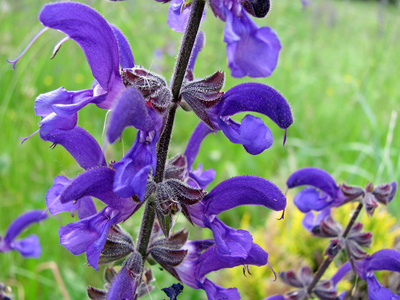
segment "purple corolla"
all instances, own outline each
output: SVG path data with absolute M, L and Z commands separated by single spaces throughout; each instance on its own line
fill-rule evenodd
M 27 227 L 36 222 L 39 222 L 47 218 L 47 214 L 45 212 L 38 210 L 35 210 L 24 213 L 13 221 L 10 225 L 4 237 L 0 236 L 0 252 L 7 252 L 13 250 L 19 251 L 23 257 L 30 258 L 38 258 L 41 254 L 41 248 L 38 237 L 33 234 L 27 237 L 22 239 L 16 240 L 16 237 Z
M 178 279 L 192 288 L 205 290 L 207 294 L 208 299 L 240 299 L 240 294 L 236 288 L 231 288 L 227 289 L 217 285 L 207 278 L 205 276 L 211 272 L 226 268 L 232 268 L 236 266 L 250 264 L 260 266 L 267 264 L 268 260 L 268 254 L 260 247 L 250 241 L 248 255 L 245 257 L 238 257 L 222 255 L 219 252 L 214 240 L 201 240 L 199 241 L 188 241 L 182 249 L 187 250 L 187 255 L 182 263 L 174 268 Z M 238 244 L 233 244 L 232 248 L 238 247 Z
M 34 40 L 49 27 L 58 30 L 68 35 L 56 45 L 55 52 L 67 39 L 72 39 L 82 48 L 95 79 L 92 88 L 79 91 L 67 91 L 63 87 L 40 95 L 35 99 L 35 113 L 41 117 L 40 126 L 40 136 L 49 141 L 49 135 L 55 130 L 72 130 L 77 124 L 77 112 L 89 103 L 93 103 L 102 108 L 110 109 L 125 88 L 118 67 L 128 68 L 134 66 L 133 55 L 126 40 L 120 31 L 111 25 L 99 14 L 88 6 L 78 3 L 64 2 L 45 5 L 40 13 L 39 18 L 45 28 L 36 36 Z M 12 61 L 14 68 L 21 56 Z M 26 52 L 26 48 L 22 54 Z
M 244 230 L 237 230 L 229 227 L 219 220 L 217 215 L 232 208 L 243 205 L 259 205 L 277 211 L 283 211 L 286 206 L 286 198 L 276 186 L 267 180 L 253 176 L 239 176 L 224 181 L 218 185 L 198 203 L 188 207 L 189 214 L 193 222 L 197 225 L 204 228 L 207 227 L 213 232 L 216 248 L 220 255 L 225 255 L 231 257 L 240 257 L 245 258 L 248 256 L 252 246 L 252 237 L 250 233 Z
M 279 54 L 281 47 L 279 40 L 275 32 L 268 27 L 259 28 L 257 24 L 249 17 L 248 12 L 257 17 L 264 17 L 269 9 L 269 1 L 263 1 L 222 0 L 209 0 L 208 2 L 215 16 L 219 18 L 226 23 L 224 31 L 224 40 L 227 44 L 227 53 L 228 63 L 232 76 L 239 78 L 246 76 L 253 77 L 266 77 L 271 75 L 277 64 Z M 170 5 L 169 12 L 168 24 L 174 31 L 183 32 L 186 26 L 190 9 L 190 3 L 188 6 L 185 1 L 179 0 L 172 0 Z M 170 1 L 160 1 L 165 3 Z
M 355 260 L 354 263 L 355 271 L 359 277 L 367 282 L 368 290 L 368 298 L 372 300 L 389 299 L 395 300 L 400 298 L 400 297 L 381 285 L 375 276 L 374 271 L 381 271 L 383 270 L 396 272 L 400 272 L 400 252 L 392 249 L 382 249 L 362 260 Z M 346 262 L 338 271 L 333 278 L 334 282 L 336 283 L 342 279 L 352 268 L 350 262 Z

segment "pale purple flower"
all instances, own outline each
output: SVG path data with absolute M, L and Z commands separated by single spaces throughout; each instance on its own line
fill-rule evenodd
M 0 252 L 6 252 L 14 250 L 18 251 L 23 257 L 30 258 L 36 258 L 40 257 L 41 253 L 41 248 L 38 237 L 36 235 L 32 234 L 27 237 L 22 239 L 16 240 L 17 236 L 27 227 L 36 222 L 39 222 L 47 218 L 47 214 L 45 212 L 38 210 L 34 210 L 25 213 L 21 215 L 12 222 L 6 232 L 5 236 L 0 236 Z

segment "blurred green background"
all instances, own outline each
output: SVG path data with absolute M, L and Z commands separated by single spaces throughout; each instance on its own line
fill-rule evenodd
M 399 126 L 400 90 L 399 79 L 400 57 L 400 7 L 376 2 L 315 0 L 306 9 L 301 6 L 300 0 L 274 0 L 269 17 L 257 21 L 260 26 L 271 26 L 277 33 L 283 45 L 277 69 L 270 78 L 254 80 L 249 78 L 232 79 L 226 65 L 225 45 L 222 41 L 224 23 L 214 17 L 209 9 L 202 27 L 206 35 L 206 46 L 199 56 L 195 72 L 196 77 L 204 77 L 220 69 L 226 72 L 225 91 L 237 84 L 250 81 L 262 82 L 280 91 L 291 104 L 295 121 L 288 131 L 287 144 L 282 148 L 284 132 L 268 119 L 263 118 L 274 134 L 275 145 L 258 156 L 251 156 L 239 145 L 231 144 L 222 133 L 206 138 L 195 164 L 202 162 L 205 169 L 214 168 L 217 172 L 215 184 L 229 177 L 247 174 L 268 178 L 285 191 L 285 180 L 296 169 L 308 166 L 323 168 L 341 182 L 364 186 L 368 181 L 379 183 L 400 179 L 400 131 Z M 49 61 L 54 46 L 64 35 L 50 30 L 40 37 L 13 70 L 5 59 L 15 59 L 42 26 L 36 17 L 45 1 L 0 1 L 0 157 L 0 234 L 4 234 L 10 222 L 23 212 L 33 209 L 44 209 L 46 191 L 51 187 L 54 176 L 62 175 L 73 178 L 82 170 L 62 147 L 52 149 L 36 135 L 21 145 L 19 138 L 25 137 L 38 129 L 39 118 L 34 115 L 34 100 L 37 95 L 64 86 L 68 91 L 90 88 L 93 78 L 81 49 L 72 41 L 65 43 L 55 58 Z M 0 255 L 0 282 L 5 282 L 13 288 L 16 299 L 69 299 L 62 292 L 61 281 L 71 299 L 85 299 L 87 284 L 102 288 L 101 273 L 85 266 L 85 255 L 75 257 L 59 245 L 58 229 L 72 220 L 65 214 L 49 218 L 40 225 L 34 224 L 23 234 L 38 233 L 44 251 L 40 259 L 22 259 L 17 251 Z M 129 0 L 125 2 L 85 1 L 98 10 L 108 21 L 121 29 L 130 42 L 136 63 L 170 78 L 181 36 L 166 26 L 168 6 L 153 1 Z M 188 137 L 198 121 L 193 113 L 187 113 L 179 110 L 174 130 L 171 155 L 184 151 Z M 256 207 L 236 209 L 221 218 L 236 229 L 245 216 L 253 228 L 262 227 L 269 213 Z M 84 108 L 80 113 L 79 125 L 85 128 L 103 144 L 102 134 L 105 112 L 92 105 Z M 127 129 L 121 143 L 107 148 L 107 160 L 117 160 L 131 147 L 135 131 Z M 158 290 L 172 284 L 171 277 L 156 269 L 156 291 L 142 299 L 163 299 L 163 294 Z M 186 289 L 181 299 L 205 299 L 205 292 Z M 400 217 L 400 205 L 398 197 L 388 208 L 395 217 Z M 132 234 L 137 230 L 135 221 L 128 221 L 126 227 Z M 201 234 L 195 232 L 193 237 L 200 238 Z M 239 121 L 244 115 L 237 115 Z

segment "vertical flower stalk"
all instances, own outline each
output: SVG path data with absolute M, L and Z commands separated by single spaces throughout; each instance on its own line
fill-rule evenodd
M 192 7 L 189 19 L 181 45 L 179 54 L 172 79 L 172 85 L 173 102 L 169 109 L 166 124 L 160 138 L 157 150 L 157 165 L 154 180 L 157 184 L 163 181 L 165 167 L 171 135 L 173 127 L 179 94 L 190 57 L 200 24 L 205 5 L 205 0 L 194 0 L 192 3 Z M 137 247 L 137 251 L 145 258 L 155 217 L 155 208 L 153 199 L 148 199 L 145 210 L 143 214 Z

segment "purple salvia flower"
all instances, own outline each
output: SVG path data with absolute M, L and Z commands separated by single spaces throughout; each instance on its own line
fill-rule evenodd
M 110 288 L 107 294 L 107 300 L 121 299 L 128 300 L 133 300 L 135 296 L 136 291 L 138 282 L 134 279 L 131 273 L 127 267 L 122 267 L 121 269 L 112 281 Z
M 47 216 L 45 212 L 38 210 L 34 210 L 23 214 L 14 220 L 10 225 L 4 237 L 0 236 L 0 252 L 7 252 L 13 250 L 18 251 L 24 257 L 28 258 L 30 257 L 35 258 L 39 257 L 41 253 L 41 249 L 38 237 L 33 234 L 25 238 L 18 240 L 14 240 L 24 229 L 30 225 L 35 222 L 39 222 L 47 218 Z
M 236 288 L 225 289 L 216 285 L 211 281 L 205 277 L 208 273 L 225 268 L 231 268 L 236 266 L 250 264 L 260 266 L 265 265 L 268 261 L 268 254 L 257 245 L 251 242 L 250 245 L 250 249 L 247 257 L 233 257 L 221 255 L 219 253 L 216 246 L 212 240 L 205 240 L 201 241 L 188 241 L 183 248 L 189 252 L 182 263 L 175 267 L 176 274 L 181 281 L 191 287 L 197 289 L 203 289 L 207 292 L 208 299 L 240 299 L 240 296 Z M 237 245 L 232 245 L 233 249 Z
M 177 32 L 184 32 L 185 29 L 189 18 L 190 10 L 186 5 L 185 7 L 186 0 L 172 0 L 170 4 L 168 15 L 168 19 L 167 23 L 169 27 L 173 30 Z
M 278 38 L 276 34 L 271 28 L 267 27 L 259 28 L 249 17 L 243 9 L 240 15 L 236 15 L 229 10 L 226 11 L 226 24 L 224 32 L 224 40 L 227 44 L 227 50 L 228 65 L 231 70 L 232 77 L 240 78 L 246 76 L 253 77 L 266 77 L 270 76 L 276 67 L 281 46 Z
M 264 17 L 269 9 L 269 3 L 264 1 L 218 0 L 210 0 L 209 3 L 215 15 L 226 23 L 224 33 L 224 40 L 227 44 L 227 50 L 228 65 L 232 72 L 232 76 L 239 78 L 246 76 L 255 77 L 267 77 L 271 75 L 276 66 L 281 46 L 278 38 L 274 31 L 268 27 L 259 28 L 251 19 L 247 14 L 246 10 L 255 16 L 260 17 Z M 170 5 L 168 17 L 168 24 L 174 31 L 183 32 L 186 26 L 188 20 L 190 9 L 190 4 L 186 5 L 184 0 L 172 0 Z M 168 2 L 166 1 L 157 1 L 160 2 Z
M 61 203 L 60 196 L 67 186 L 68 186 L 74 181 L 71 179 L 69 179 L 63 176 L 56 176 L 54 180 L 53 186 L 49 189 L 46 195 L 46 204 L 51 214 L 54 215 L 67 211 L 71 213 L 73 217 L 77 211 L 79 219 L 83 219 L 91 216 L 97 213 L 97 210 L 91 197 L 87 196 L 80 198 L 75 201 L 65 203 Z
M 91 172 L 100 167 L 106 167 L 107 165 L 102 151 L 96 140 L 87 132 L 78 126 L 77 126 L 70 130 L 55 130 L 45 137 L 45 141 L 51 141 L 55 145 L 59 144 L 65 148 L 75 159 L 81 167 Z M 74 181 L 63 176 L 59 176 L 54 179 L 54 184 L 49 190 L 46 195 L 46 203 L 50 213 L 54 215 L 68 210 L 72 215 L 77 211 L 80 219 L 88 217 L 96 213 L 97 211 L 90 196 L 80 197 L 73 198 L 74 202 L 62 202 L 60 198 L 62 192 Z
M 295 172 L 288 178 L 287 183 L 288 188 L 292 188 L 304 185 L 308 185 L 312 186 L 304 189 L 295 196 L 294 201 L 299 210 L 305 213 L 309 212 L 313 210 L 319 211 L 325 208 L 333 206 L 335 207 L 344 204 L 347 199 L 339 188 L 334 179 L 326 171 L 316 168 L 304 168 Z
M 248 115 L 242 120 L 242 125 L 234 121 L 229 117 L 240 112 L 250 111 L 260 113 L 266 115 L 280 127 L 285 130 L 285 139 L 287 129 L 293 122 L 291 111 L 289 104 L 277 91 L 270 87 L 259 83 L 243 83 L 232 88 L 225 93 L 216 107 L 211 108 L 208 112 L 212 123 L 215 128 L 221 129 L 231 142 L 243 145 L 247 152 L 254 155 L 258 154 L 271 146 L 273 141 L 272 134 L 269 128 L 265 126 L 264 122 L 259 118 Z
M 266 77 L 271 75 L 276 66 L 281 46 L 278 38 L 274 31 L 268 27 L 259 28 L 250 18 L 239 0 L 210 0 L 209 2 L 214 14 L 226 23 L 224 33 L 224 40 L 227 44 L 227 51 L 228 65 L 232 72 L 232 76 L 240 78 L 245 76 L 256 77 Z
M 123 67 L 133 67 L 134 63 L 132 53 L 126 40 L 118 29 L 108 24 L 102 16 L 87 6 L 79 3 L 65 2 L 45 5 L 40 13 L 39 18 L 45 27 L 61 31 L 67 35 L 56 47 L 54 55 L 66 40 L 73 39 L 83 50 L 95 80 L 92 89 L 70 92 L 61 87 L 61 88 L 38 96 L 35 102 L 35 110 L 37 115 L 41 116 L 40 129 L 41 137 L 46 139 L 49 134 L 56 129 L 71 130 L 77 125 L 77 112 L 89 103 L 93 103 L 102 108 L 109 109 L 125 88 L 119 73 L 119 64 Z M 14 61 L 10 61 L 15 65 L 22 55 Z
M 221 255 L 240 257 L 244 258 L 248 255 L 252 241 L 252 237 L 247 231 L 241 230 L 236 230 L 227 226 L 216 217 L 216 216 L 225 211 L 241 205 L 258 205 L 266 207 L 276 211 L 284 210 L 286 203 L 286 198 L 276 186 L 267 180 L 258 177 L 250 176 L 242 176 L 229 179 L 219 184 L 197 204 L 188 207 L 189 214 L 193 222 L 199 226 L 209 228 L 213 233 L 217 248 Z
M 145 193 L 147 178 L 151 168 L 155 173 L 156 163 L 156 145 L 159 137 L 157 131 L 147 132 L 139 130 L 135 142 L 131 148 L 121 160 L 113 165 L 116 171 L 114 183 L 114 192 L 122 197 L 129 197 L 135 195 L 142 201 Z
M 364 259 L 354 261 L 355 271 L 361 278 L 367 282 L 368 290 L 368 298 L 373 300 L 390 299 L 397 300 L 395 299 L 400 299 L 400 297 L 381 285 L 375 276 L 373 271 L 379 271 L 384 270 L 389 271 L 400 272 L 400 252 L 392 249 L 383 249 L 376 252 L 370 256 Z M 347 261 L 338 271 L 333 278 L 335 284 L 341 280 L 351 269 L 351 264 Z
M 97 270 L 98 268 L 98 262 L 100 254 L 105 244 L 110 227 L 125 220 L 130 216 L 141 206 L 141 202 L 136 202 L 131 198 L 122 198 L 114 193 L 113 189 L 115 174 L 115 170 L 105 167 L 101 167 L 88 170 L 77 177 L 64 187 L 61 193 L 55 199 L 67 207 L 76 200 L 81 201 L 90 196 L 98 198 L 108 206 L 98 213 L 85 218 L 60 228 L 60 243 L 64 245 L 69 251 L 75 255 L 86 252 L 88 263 Z

